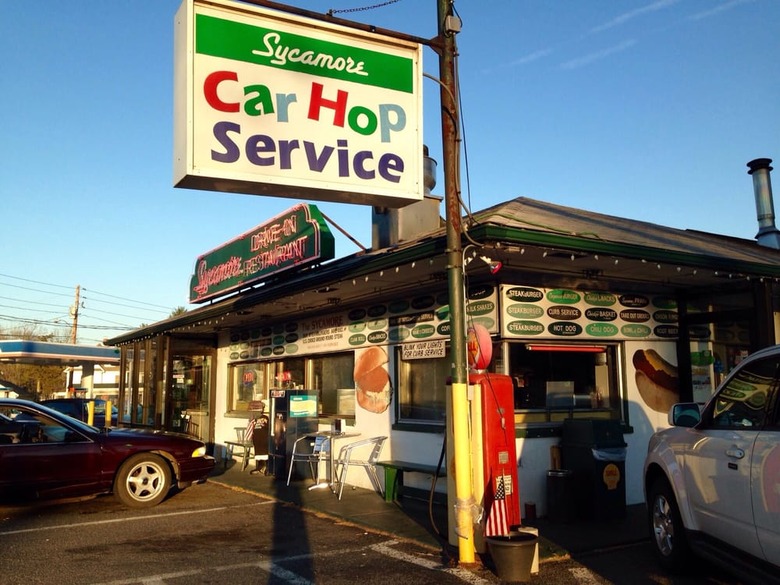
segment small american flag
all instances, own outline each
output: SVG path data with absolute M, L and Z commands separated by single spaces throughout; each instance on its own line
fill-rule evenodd
M 246 428 L 244 432 L 244 442 L 248 443 L 252 441 L 255 428 L 256 424 L 256 419 L 252 418 L 248 422 Z
M 497 479 L 493 501 L 488 516 L 485 528 L 485 536 L 503 536 L 509 534 L 508 517 L 504 480 L 503 476 L 499 476 Z

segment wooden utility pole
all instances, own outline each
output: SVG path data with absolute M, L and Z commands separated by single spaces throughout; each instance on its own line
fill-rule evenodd
M 455 59 L 457 52 L 455 36 L 460 31 L 460 20 L 453 12 L 453 0 L 438 0 L 438 39 L 441 44 L 439 63 L 441 90 L 442 132 L 446 218 L 448 283 L 450 312 L 451 392 L 453 447 L 455 466 L 455 500 L 456 532 L 458 536 L 459 562 L 466 564 L 475 563 L 475 554 L 473 518 L 474 501 L 472 485 L 471 450 L 469 430 L 468 377 L 466 349 L 465 300 L 461 235 L 462 231 L 459 186 L 459 153 L 458 142 L 460 138 L 458 128 L 459 114 L 457 85 L 455 75 Z M 448 505 L 453 502 L 448 497 Z
M 74 304 L 71 308 L 70 311 L 72 319 L 72 326 L 70 336 L 70 343 L 75 345 L 77 342 L 77 337 L 78 319 L 80 303 L 80 285 L 77 285 L 75 291 L 75 299 Z

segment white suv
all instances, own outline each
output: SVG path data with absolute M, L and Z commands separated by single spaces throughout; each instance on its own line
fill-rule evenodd
M 675 404 L 668 415 L 671 428 L 655 433 L 649 443 L 644 472 L 644 485 L 651 533 L 657 555 L 662 565 L 671 570 L 684 569 L 690 551 L 739 570 L 741 578 L 763 583 L 780 581 L 780 345 L 754 353 L 738 365 L 703 407 L 693 403 Z

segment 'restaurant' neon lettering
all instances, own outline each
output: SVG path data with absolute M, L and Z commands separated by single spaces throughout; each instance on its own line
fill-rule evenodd
M 323 69 L 342 71 L 359 76 L 368 76 L 368 72 L 364 71 L 364 61 L 356 61 L 350 57 L 337 57 L 324 53 L 316 53 L 310 50 L 302 50 L 298 48 L 280 44 L 280 34 L 273 32 L 269 32 L 263 38 L 264 49 L 260 50 L 256 49 L 251 52 L 256 55 L 266 57 L 271 57 L 270 63 L 283 66 L 288 62 L 299 63 Z
M 308 238 L 307 236 L 303 236 L 288 243 L 276 246 L 270 250 L 264 251 L 251 258 L 244 261 L 244 274 L 250 275 L 267 268 L 289 262 L 298 262 L 305 258 L 306 243 Z

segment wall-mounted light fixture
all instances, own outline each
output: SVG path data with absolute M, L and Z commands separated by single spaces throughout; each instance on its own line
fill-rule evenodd
M 484 262 L 489 268 L 491 275 L 494 275 L 498 273 L 502 267 L 502 262 L 498 261 L 495 261 L 491 258 L 485 255 L 478 255 L 474 251 L 470 257 L 465 258 L 465 265 L 467 266 L 474 258 L 478 258 Z
M 548 344 L 526 344 L 525 347 L 528 351 L 539 351 L 562 352 L 602 353 L 606 351 L 606 346 L 584 345 L 570 345 Z

